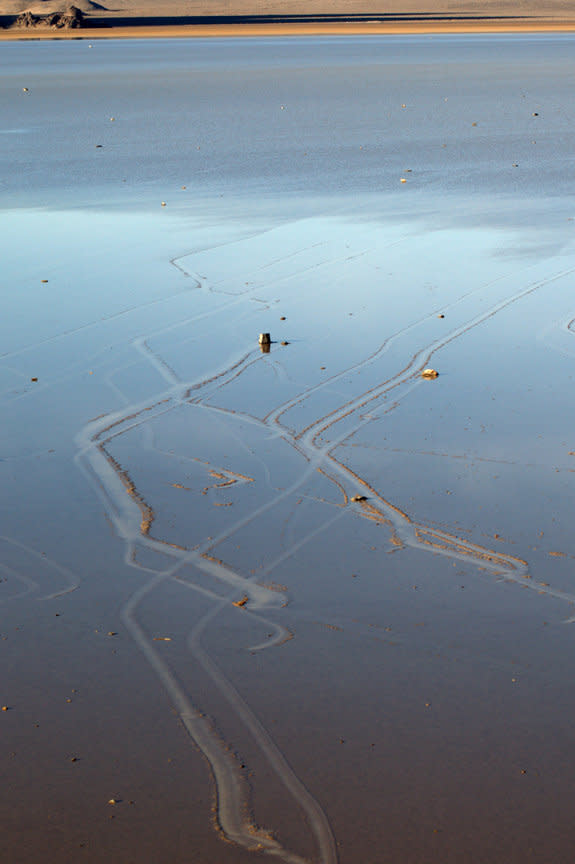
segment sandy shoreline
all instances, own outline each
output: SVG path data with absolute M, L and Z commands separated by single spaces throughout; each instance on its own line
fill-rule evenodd
M 209 24 L 177 25 L 129 25 L 76 29 L 60 31 L 51 29 L 6 29 L 0 31 L 0 41 L 63 39 L 131 39 L 236 37 L 390 35 L 510 33 L 552 33 L 573 32 L 575 28 L 575 19 L 517 18 L 500 19 L 487 17 L 480 20 L 432 20 L 428 18 L 381 22 L 306 22 Z

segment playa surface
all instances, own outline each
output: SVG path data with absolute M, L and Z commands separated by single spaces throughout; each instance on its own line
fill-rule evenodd
M 575 222 L 572 164 L 573 36 L 423 36 L 8 43 L 0 55 L 0 228 L 3 244 L 0 362 L 1 435 L 0 638 L 2 657 L 0 758 L 4 767 L 0 852 L 5 862 L 138 862 L 376 864 L 518 864 L 568 860 L 575 840 L 571 809 L 574 606 L 572 509 L 575 457 L 573 401 Z M 269 351 L 257 344 L 259 333 L 271 333 Z

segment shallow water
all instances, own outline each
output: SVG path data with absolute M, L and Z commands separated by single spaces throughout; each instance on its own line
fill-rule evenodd
M 8 789 L 1 842 L 5 861 L 243 861 L 269 857 L 288 862 L 504 862 L 566 860 L 573 841 L 570 764 L 575 593 L 570 510 L 575 460 L 573 386 L 575 245 L 570 130 L 574 106 L 570 36 L 420 37 L 5 44 L 0 57 L 0 157 L 3 315 L 0 322 L 2 528 L 0 532 L 0 630 L 3 639 L 2 744 Z M 268 354 L 257 345 L 260 332 L 272 333 Z M 435 381 L 420 378 L 429 365 L 440 372 Z

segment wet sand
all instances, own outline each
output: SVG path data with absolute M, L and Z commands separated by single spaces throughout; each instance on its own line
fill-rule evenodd
M 575 272 L 570 139 L 572 36 L 469 36 L 180 42 L 6 45 L 1 89 L 4 264 L 0 337 L 2 529 L 0 539 L 0 630 L 3 659 L 1 743 L 6 774 L 1 855 L 8 862 L 98 861 L 296 862 L 509 862 L 567 860 L 573 841 L 570 764 L 575 597 L 571 505 L 575 465 L 571 392 L 575 328 L 571 286 Z M 261 332 L 272 334 L 269 352 L 257 344 Z

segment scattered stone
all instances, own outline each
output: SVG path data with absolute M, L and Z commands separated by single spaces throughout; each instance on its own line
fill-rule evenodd
M 280 320 L 284 321 L 286 320 L 286 316 L 282 316 L 281 315 Z
M 289 345 L 289 342 L 284 340 L 284 341 L 281 342 L 282 347 L 283 346 L 285 346 Z
M 538 112 L 534 112 L 533 111 L 532 116 L 535 117 L 539 116 Z
M 107 635 L 111 637 L 118 635 L 116 631 L 109 631 Z
M 48 279 L 43 279 L 42 278 L 41 283 L 45 284 L 48 283 Z
M 421 377 L 425 378 L 426 379 L 435 379 L 438 377 L 439 373 L 434 369 L 430 368 L 425 368 L 421 373 Z
M 5 712 L 9 710 L 9 706 L 5 705 L 3 705 L 1 709 L 1 710 Z
M 38 382 L 38 377 L 31 377 L 31 382 Z
M 271 338 L 269 333 L 260 333 L 259 336 L 259 343 L 260 345 L 269 344 L 271 343 Z
M 103 145 L 99 144 L 97 144 L 95 145 L 96 149 L 102 149 Z
M 23 92 L 29 92 L 29 88 L 25 87 L 21 88 L 23 89 Z
M 404 177 L 400 178 L 400 183 L 405 183 L 407 182 L 406 178 L 402 178 Z
M 162 201 L 161 204 L 162 207 L 165 207 L 166 206 L 166 202 L 164 201 Z
M 437 317 L 441 319 L 445 318 L 445 315 L 443 313 L 439 313 Z
M 353 496 L 350 500 L 353 502 L 363 502 L 367 500 L 367 497 L 363 495 L 358 494 Z
M 248 596 L 245 596 L 240 599 L 241 600 L 233 601 L 233 605 L 237 607 L 243 607 L 247 604 L 248 600 Z

